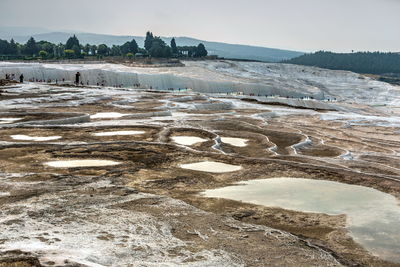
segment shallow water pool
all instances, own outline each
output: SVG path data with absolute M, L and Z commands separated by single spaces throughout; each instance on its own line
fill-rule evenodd
M 247 145 L 248 140 L 246 139 L 239 138 L 227 137 L 221 137 L 221 142 L 232 145 L 232 146 L 241 147 L 246 147 Z
M 99 136 L 115 136 L 132 135 L 140 135 L 145 133 L 145 131 L 112 131 L 108 132 L 103 132 L 95 133 L 92 135 Z
M 188 164 L 184 164 L 180 165 L 181 168 L 193 170 L 198 171 L 208 172 L 215 173 L 223 173 L 237 171 L 241 169 L 242 169 L 242 167 L 238 165 L 234 165 L 218 162 L 209 161 L 205 161 L 203 162 L 194 163 Z
M 335 182 L 296 178 L 272 178 L 274 179 L 253 180 L 239 183 L 235 186 L 230 186 L 223 188 L 205 191 L 204 196 L 230 199 L 249 203 L 305 212 L 324 213 L 332 215 L 347 214 L 347 227 L 355 241 L 359 243 L 372 253 L 386 260 L 400 263 L 400 208 L 398 200 L 393 196 L 371 188 Z
M 11 135 L 10 137 L 15 140 L 28 141 L 38 141 L 36 142 L 44 141 L 48 141 L 57 140 L 63 138 L 60 136 L 37 136 L 19 135 Z
M 108 160 L 61 160 L 59 161 L 52 161 L 44 163 L 46 165 L 51 167 L 60 168 L 65 168 L 84 167 L 94 167 L 109 166 L 113 166 L 121 164 L 122 163 L 114 161 Z
M 170 138 L 176 143 L 182 145 L 186 145 L 188 146 L 193 145 L 197 143 L 200 143 L 208 141 L 207 139 L 202 138 L 194 136 L 174 136 Z

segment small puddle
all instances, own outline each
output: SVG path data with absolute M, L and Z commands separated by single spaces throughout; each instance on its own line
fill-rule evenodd
M 200 138 L 201 137 L 189 136 L 174 136 L 170 138 L 176 143 L 181 145 L 185 145 L 189 146 L 198 143 L 200 143 L 208 141 L 208 139 Z
M 232 145 L 233 146 L 239 147 L 243 147 L 247 146 L 247 144 L 248 140 L 246 139 L 239 138 L 227 137 L 221 137 L 221 142 Z
M 114 161 L 108 160 L 61 160 L 59 161 L 52 161 L 44 163 L 46 165 L 51 167 L 60 168 L 65 168 L 84 167 L 94 167 L 109 166 L 113 166 L 121 164 L 122 163 Z
M 5 124 L 12 123 L 16 121 L 22 120 L 22 118 L 0 118 L 0 124 Z
M 134 135 L 140 135 L 145 133 L 145 131 L 112 131 L 108 132 L 103 132 L 95 133 L 92 135 L 99 136 L 113 136 Z
M 393 196 L 371 188 L 328 181 L 294 178 L 272 178 L 274 179 L 253 180 L 239 183 L 235 186 L 230 186 L 223 188 L 206 191 L 202 194 L 207 197 L 225 198 L 249 203 L 305 212 L 322 213 L 333 215 L 347 214 L 347 227 L 355 241 L 359 243 L 372 253 L 388 261 L 400 262 L 400 208 L 397 199 Z
M 128 115 L 130 114 L 125 114 L 114 112 L 108 112 L 106 113 L 97 113 L 93 115 L 90 116 L 91 119 L 96 119 L 113 118 L 120 118 L 124 116 Z
M 11 135 L 10 137 L 15 140 L 30 141 L 38 141 L 38 142 L 42 141 L 46 141 L 57 140 L 63 138 L 60 136 L 51 136 L 45 137 L 41 136 L 37 136 L 19 135 Z
M 216 173 L 223 173 L 237 171 L 242 169 L 242 167 L 237 165 L 225 164 L 225 163 L 209 161 L 203 161 L 205 162 L 201 162 L 189 164 L 181 164 L 180 167 L 185 169 L 189 169 L 191 170 L 207 172 Z

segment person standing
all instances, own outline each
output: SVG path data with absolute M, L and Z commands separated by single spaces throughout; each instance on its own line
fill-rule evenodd
M 78 85 L 79 85 L 80 79 L 80 74 L 78 71 L 75 75 L 75 84 Z
M 22 73 L 21 74 L 19 77 L 20 83 L 23 83 L 24 81 L 24 77 Z

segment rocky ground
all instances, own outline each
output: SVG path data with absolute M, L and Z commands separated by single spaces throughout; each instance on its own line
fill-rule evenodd
M 400 266 L 373 255 L 352 239 L 346 227 L 346 216 L 307 213 L 255 205 L 224 199 L 205 198 L 201 194 L 204 190 L 222 187 L 241 181 L 277 177 L 297 177 L 334 181 L 371 187 L 400 198 L 400 152 L 399 125 L 385 125 L 389 119 L 382 116 L 382 111 L 353 105 L 350 112 L 307 109 L 251 102 L 236 97 L 200 96 L 190 92 L 154 92 L 138 90 L 88 87 L 64 87 L 31 83 L 21 86 L 3 86 L 0 98 L 1 111 L 0 116 L 0 166 L 0 266 L 169 266 L 174 265 L 221 266 Z M 179 165 L 201 161 L 215 161 L 242 166 L 240 171 L 222 173 L 203 172 L 184 169 Z M 122 163 L 115 166 L 63 168 L 53 168 L 44 163 L 68 159 L 81 160 L 88 159 L 110 160 Z M 173 142 L 172 136 L 197 136 L 207 141 L 191 145 L 181 145 Z M 42 136 L 59 136 L 59 139 L 47 141 L 27 141 L 14 139 L 15 135 Z M 221 142 L 221 137 L 234 137 L 248 139 L 247 146 L 240 147 Z M 108 131 L 141 131 L 136 135 L 98 136 L 94 134 Z M 80 118 L 73 122 L 64 120 L 71 117 Z M 81 115 L 90 114 L 90 120 Z M 358 109 L 357 117 L 351 112 Z

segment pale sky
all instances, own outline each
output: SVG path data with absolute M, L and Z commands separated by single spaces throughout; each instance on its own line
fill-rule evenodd
M 253 45 L 302 51 L 328 50 L 341 52 L 358 51 L 400 51 L 400 0 L 139 0 L 0 0 L 0 26 L 36 26 L 59 30 L 67 29 L 76 31 L 120 35 L 144 35 L 147 30 L 153 31 L 156 35 L 167 36 L 186 36 L 204 40 Z

